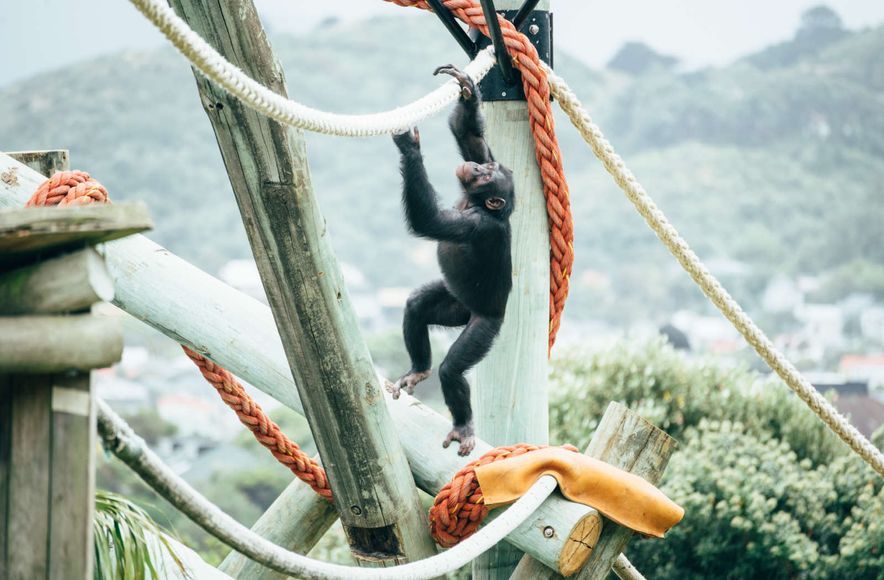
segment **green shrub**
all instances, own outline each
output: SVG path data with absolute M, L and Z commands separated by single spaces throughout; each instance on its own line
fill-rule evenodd
M 609 402 L 622 402 L 677 439 L 681 439 L 686 429 L 698 425 L 701 420 L 728 420 L 742 422 L 749 431 L 769 433 L 788 442 L 799 457 L 811 459 L 815 464 L 828 462 L 846 452 L 846 448 L 779 379 L 767 378 L 741 367 L 728 367 L 711 358 L 688 358 L 659 339 L 637 342 L 621 341 L 604 350 L 594 351 L 579 349 L 570 351 L 554 361 L 551 379 L 550 419 L 551 439 L 560 443 L 570 442 L 581 448 L 587 444 Z
M 609 401 L 621 401 L 680 440 L 660 487 L 687 511 L 684 520 L 660 540 L 634 540 L 627 553 L 639 569 L 654 578 L 884 578 L 884 493 L 881 479 L 827 430 L 804 405 L 781 384 L 740 368 L 727 368 L 708 360 L 688 358 L 657 340 L 641 343 L 621 343 L 600 352 L 572 351 L 554 363 L 550 422 L 554 441 L 586 445 Z

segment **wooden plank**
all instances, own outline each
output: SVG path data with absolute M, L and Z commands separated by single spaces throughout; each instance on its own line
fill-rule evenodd
M 21 163 L 36 171 L 42 175 L 47 177 L 51 176 L 57 172 L 68 170 L 70 167 L 68 150 L 43 150 L 37 151 L 7 152 L 7 154 Z
M 513 288 L 508 301 L 505 319 L 500 335 L 488 357 L 477 366 L 473 397 L 477 435 L 495 446 L 525 442 L 542 444 L 548 441 L 548 395 L 547 391 L 549 307 L 549 233 L 545 199 L 525 101 L 497 101 L 484 103 L 487 139 L 496 159 L 512 170 L 516 195 L 515 211 L 511 218 L 512 231 Z M 521 552 L 505 543 L 488 551 L 472 562 L 473 578 L 477 580 L 508 579 L 522 556 Z M 499 0 L 494 4 L 497 10 L 519 9 L 523 0 Z M 549 10 L 549 0 L 543 0 L 537 5 L 537 10 Z
M 110 301 L 113 297 L 113 285 L 102 258 L 92 247 L 16 269 L 0 275 L 0 315 L 29 314 L 50 314 L 85 310 L 98 301 Z
M 620 403 L 612 402 L 608 407 L 586 451 L 587 455 L 606 462 L 614 466 L 642 477 L 654 485 L 658 484 L 677 444 L 675 440 Z M 615 562 L 633 535 L 632 531 L 605 518 L 604 530 L 586 563 L 575 577 L 582 580 L 607 578 Z M 559 579 L 564 577 L 531 557 L 524 556 L 513 575 L 513 580 Z
M 282 546 L 298 553 L 307 554 L 337 519 L 337 513 L 332 503 L 320 497 L 308 486 L 299 480 L 293 480 L 252 527 L 253 531 L 277 545 Z M 263 566 L 235 551 L 231 551 L 219 567 L 221 571 L 233 577 L 245 580 L 284 580 L 287 576 Z
M 0 372 L 26 372 L 35 373 L 58 372 L 70 370 L 88 370 L 107 367 L 120 360 L 123 345 L 121 325 L 119 318 L 101 317 L 82 314 L 70 316 L 34 316 L 0 317 Z
M 105 244 L 104 251 L 107 265 L 115 286 L 115 305 L 173 339 L 205 354 L 244 380 L 301 414 L 303 410 L 270 309 L 265 305 L 201 271 L 143 236 L 138 235 Z M 416 482 L 426 493 L 435 494 L 472 458 L 458 458 L 455 448 L 439 449 L 439 443 L 450 429 L 450 421 L 413 398 L 404 395 L 398 402 L 384 396 L 396 433 L 408 434 L 400 439 Z M 516 529 L 506 540 L 552 567 L 556 567 L 561 553 L 572 540 L 564 532 L 546 539 L 543 529 L 571 530 L 594 512 L 585 506 L 571 503 L 554 494 L 539 509 L 532 520 Z M 13 187 L 0 182 L 0 208 L 20 204 L 42 177 L 0 152 L 0 173 L 15 167 L 21 180 Z M 492 447 L 480 439 L 473 456 L 483 453 Z
M 435 553 L 435 546 L 427 532 L 427 523 L 407 462 L 384 403 L 384 391 L 376 376 L 368 349 L 362 337 L 312 188 L 303 134 L 255 113 L 195 72 L 201 99 L 214 129 L 277 326 L 321 457 L 327 468 L 336 506 L 356 560 L 367 565 L 387 565 L 425 558 Z M 278 65 L 251 0 L 231 0 L 222 3 L 206 0 L 175 0 L 171 3 L 194 30 L 248 75 L 282 95 L 288 94 L 282 69 Z
M 51 400 L 52 384 L 50 375 L 15 375 L 12 380 L 11 459 L 9 502 L 7 515 L 9 535 L 7 541 L 8 572 L 11 579 L 29 579 L 46 578 L 48 572 L 49 496 L 51 465 Z
M 23 208 L 0 212 L 0 267 L 8 268 L 14 265 L 23 263 L 37 256 L 44 256 L 113 240 L 150 229 L 152 224 L 145 205 L 141 202 L 122 204 L 94 204 L 70 207 Z
M 72 375 L 54 375 L 52 385 L 52 430 L 49 550 L 49 578 L 74 578 L 92 580 L 93 548 L 92 526 L 95 486 L 95 467 L 94 462 L 96 442 L 95 412 L 91 394 L 89 373 L 76 373 Z
M 5 374 L 0 374 L 0 578 L 9 578 L 9 573 L 7 557 L 8 523 L 9 483 L 10 470 L 11 414 L 12 405 L 11 375 Z

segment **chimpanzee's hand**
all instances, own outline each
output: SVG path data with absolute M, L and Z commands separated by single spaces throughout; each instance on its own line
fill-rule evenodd
M 471 77 L 466 74 L 453 65 L 449 64 L 438 67 L 434 72 L 434 76 L 440 74 L 446 74 L 451 76 L 457 80 L 461 89 L 461 99 L 465 101 L 471 100 L 477 92 L 475 84 Z
M 418 128 L 415 127 L 405 132 L 393 135 L 393 140 L 402 153 L 411 150 L 419 150 L 420 146 L 420 136 Z

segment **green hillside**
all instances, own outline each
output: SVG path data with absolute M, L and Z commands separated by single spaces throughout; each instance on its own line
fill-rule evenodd
M 702 257 L 715 264 L 741 262 L 746 266 L 737 276 L 720 271 L 739 298 L 751 306 L 767 279 L 775 272 L 821 274 L 852 262 L 880 270 L 884 262 L 882 186 L 884 171 L 884 28 L 832 35 L 826 43 L 807 42 L 806 35 L 725 67 L 682 74 L 654 66 L 639 75 L 589 69 L 567 54 L 557 54 L 557 66 L 641 180 Z M 213 273 L 227 260 L 250 254 L 209 124 L 201 110 L 190 69 L 179 55 L 167 49 L 153 52 L 117 54 L 46 74 L 0 91 L 0 150 L 70 148 L 74 167 L 87 169 L 108 186 L 114 200 L 145 199 L 158 225 L 151 237 Z M 557 124 L 573 197 L 577 234 L 574 291 L 567 317 L 598 318 L 618 323 L 667 317 L 673 309 L 699 303 L 701 297 L 634 212 L 563 117 Z M 423 15 L 373 20 L 350 30 L 320 30 L 304 37 L 273 38 L 294 99 L 323 109 L 342 112 L 370 112 L 409 102 L 437 85 L 430 73 L 437 64 L 464 61 L 463 55 L 434 18 Z M 372 286 L 411 286 L 435 276 L 435 267 L 408 237 L 401 220 L 397 155 L 388 138 L 346 139 L 308 135 L 308 146 L 315 185 L 341 259 L 360 267 Z M 420 128 L 433 180 L 453 203 L 455 150 L 441 115 Z M 870 290 L 884 293 L 873 274 Z

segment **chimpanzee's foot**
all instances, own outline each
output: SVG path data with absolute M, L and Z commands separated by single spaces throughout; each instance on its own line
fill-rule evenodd
M 474 81 L 466 74 L 453 65 L 449 64 L 438 67 L 434 72 L 433 75 L 446 74 L 451 76 L 457 80 L 461 88 L 461 98 L 464 100 L 470 100 L 476 92 Z
M 458 451 L 458 456 L 465 456 L 470 454 L 475 447 L 476 441 L 472 421 L 462 426 L 455 425 L 451 432 L 447 436 L 443 443 L 443 448 L 447 448 L 452 441 L 458 441 L 460 444 Z
M 416 385 L 430 376 L 431 370 L 415 372 L 414 371 L 410 372 L 402 377 L 394 384 L 387 382 L 386 387 L 388 391 L 392 394 L 394 399 L 398 399 L 403 388 L 404 388 L 407 394 L 413 395 L 414 391 Z

